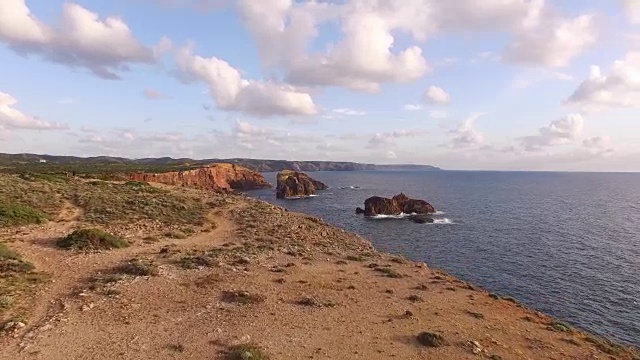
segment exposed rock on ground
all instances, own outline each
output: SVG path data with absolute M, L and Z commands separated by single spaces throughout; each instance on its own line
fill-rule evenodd
M 148 182 L 210 190 L 218 192 L 229 192 L 233 190 L 241 191 L 267 188 L 272 187 L 261 174 L 237 165 L 218 163 L 209 166 L 191 170 L 173 172 L 157 173 L 136 173 L 129 175 L 129 180 L 136 181 Z
M 365 216 L 388 215 L 413 214 L 428 214 L 435 213 L 434 206 L 423 200 L 412 199 L 401 193 L 391 198 L 392 199 L 376 196 L 371 197 L 365 200 L 365 207 L 363 212 Z M 355 210 L 357 214 L 359 208 Z
M 310 196 L 316 194 L 316 190 L 325 190 L 329 187 L 323 183 L 312 178 L 305 173 L 288 170 L 283 170 L 277 174 L 277 180 L 276 197 L 280 199 Z

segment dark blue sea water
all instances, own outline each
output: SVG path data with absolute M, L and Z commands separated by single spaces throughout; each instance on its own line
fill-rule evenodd
M 309 175 L 333 187 L 313 198 L 294 200 L 276 200 L 273 190 L 260 190 L 249 194 L 295 211 L 316 215 L 335 225 L 360 234 L 371 240 L 376 248 L 428 263 L 432 267 L 441 268 L 458 277 L 502 295 L 511 296 L 528 305 L 586 330 L 640 346 L 640 174 L 604 173 L 467 172 L 461 171 L 407 172 L 378 171 L 374 172 L 316 172 Z M 372 195 L 391 196 L 402 191 L 412 197 L 427 200 L 443 213 L 435 217 L 440 224 L 416 224 L 408 220 L 388 219 L 366 219 L 355 214 L 354 209 Z M 267 180 L 275 184 L 275 173 L 266 173 Z M 358 185 L 361 189 L 339 189 Z

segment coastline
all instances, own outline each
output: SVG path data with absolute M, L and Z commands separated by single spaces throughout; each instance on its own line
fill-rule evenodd
M 632 350 L 572 328 L 536 311 L 524 307 L 512 299 L 498 297 L 425 264 L 375 250 L 369 241 L 358 235 L 328 224 L 316 217 L 293 212 L 247 196 L 205 194 L 200 191 L 162 187 L 174 191 L 201 196 L 212 206 L 211 218 L 217 227 L 179 239 L 160 238 L 157 242 L 145 242 L 143 238 L 152 228 L 137 224 L 104 225 L 107 230 L 125 235 L 133 243 L 130 248 L 93 253 L 70 253 L 50 248 L 53 240 L 88 221 L 83 216 L 65 221 L 3 230 L 0 238 L 56 281 L 45 285 L 34 294 L 35 304 L 25 327 L 0 339 L 0 358 L 12 359 L 117 358 L 155 359 L 190 358 L 227 358 L 226 348 L 251 342 L 272 359 L 326 358 L 375 359 L 472 359 L 480 357 L 495 359 L 553 359 L 598 358 L 639 359 Z M 87 283 L 114 265 L 135 257 L 157 263 L 158 274 L 154 276 L 125 276 L 112 283 Z M 441 334 L 445 342 L 439 347 L 425 347 L 415 339 L 422 332 Z

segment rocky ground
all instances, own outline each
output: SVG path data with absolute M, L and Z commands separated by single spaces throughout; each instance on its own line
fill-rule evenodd
M 365 239 L 326 224 L 320 219 L 294 213 L 244 196 L 214 194 L 166 187 L 151 189 L 138 184 L 51 183 L 51 179 L 21 180 L 4 178 L 0 180 L 16 189 L 40 188 L 49 200 L 22 198 L 13 191 L 13 201 L 23 200 L 31 206 L 46 206 L 47 223 L 6 226 L 0 230 L 0 243 L 13 254 L 12 266 L 0 267 L 0 359 L 405 359 L 640 359 L 632 350 L 584 333 L 518 304 L 515 300 L 498 297 L 422 264 L 375 251 Z M 58 249 L 55 241 L 75 229 L 90 226 L 98 227 L 125 238 L 131 245 L 120 249 L 85 252 Z M 143 215 L 128 210 L 144 206 Z M 17 269 L 16 263 L 34 266 Z

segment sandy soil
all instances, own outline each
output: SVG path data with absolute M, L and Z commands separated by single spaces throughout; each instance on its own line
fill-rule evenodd
M 67 203 L 57 221 L 41 226 L 4 233 L 0 236 L 39 270 L 50 274 L 52 281 L 44 285 L 32 299 L 32 306 L 25 327 L 5 332 L 0 338 L 0 359 L 225 359 L 230 346 L 245 343 L 255 344 L 272 359 L 639 359 L 638 355 L 578 331 L 560 326 L 547 316 L 525 308 L 510 299 L 501 299 L 427 266 L 373 250 L 368 242 L 360 237 L 327 225 L 323 221 L 243 197 L 233 196 L 233 205 L 209 215 L 218 225 L 214 231 L 198 233 L 186 239 L 165 239 L 152 243 L 137 242 L 130 248 L 94 253 L 67 252 L 55 248 L 54 241 L 77 227 L 78 209 Z M 96 286 L 94 277 L 106 274 L 116 265 L 132 258 L 149 259 L 160 265 L 158 276 L 125 276 L 112 283 Z M 442 335 L 445 343 L 438 347 L 424 347 L 415 338 L 424 331 Z

